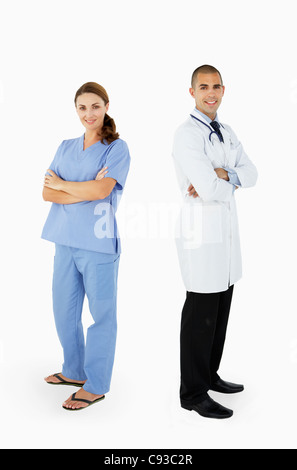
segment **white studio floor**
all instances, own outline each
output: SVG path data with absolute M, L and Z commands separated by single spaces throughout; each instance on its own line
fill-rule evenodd
M 214 392 L 210 393 L 213 398 L 235 411 L 233 417 L 227 420 L 210 420 L 180 408 L 178 395 L 179 383 L 179 333 L 180 307 L 183 302 L 183 288 L 177 288 L 168 300 L 162 295 L 163 287 L 155 287 L 155 298 L 139 287 L 138 294 L 127 299 L 123 294 L 129 282 L 123 278 L 119 294 L 119 325 L 117 349 L 111 390 L 104 401 L 78 413 L 62 410 L 61 403 L 77 389 L 70 387 L 47 385 L 42 379 L 47 375 L 60 370 L 61 350 L 56 336 L 50 307 L 45 310 L 43 318 L 38 321 L 36 313 L 28 320 L 23 320 L 22 328 L 33 327 L 31 336 L 18 334 L 18 351 L 6 340 L 2 340 L 2 358 L 0 369 L 3 382 L 1 389 L 1 448 L 16 449 L 60 448 L 107 449 L 219 449 L 296 448 L 295 425 L 297 417 L 297 409 L 294 405 L 297 385 L 294 334 L 285 324 L 279 325 L 274 314 L 270 320 L 270 329 L 266 330 L 267 315 L 259 316 L 263 302 L 258 300 L 258 312 L 250 311 L 255 299 L 248 298 L 248 287 L 243 280 L 238 283 L 235 290 L 225 350 L 221 368 L 221 375 L 223 379 L 245 384 L 245 391 L 236 395 L 224 395 Z M 138 312 L 137 301 L 146 295 L 146 301 Z M 6 328 L 12 339 L 14 326 L 12 321 Z M 124 272 L 126 260 L 123 256 L 122 268 Z M 86 306 L 85 323 L 89 321 Z
M 208 420 L 180 408 L 176 392 L 178 382 L 173 378 L 161 382 L 158 377 L 148 376 L 143 390 L 135 385 L 125 373 L 117 373 L 113 385 L 113 392 L 101 403 L 81 412 L 72 413 L 62 409 L 61 404 L 75 389 L 68 387 L 50 387 L 42 382 L 43 369 L 40 364 L 31 369 L 24 364 L 19 370 L 16 366 L 12 372 L 1 367 L 1 375 L 6 379 L 1 391 L 1 401 L 3 405 L 1 416 L 1 448 L 6 449 L 177 449 L 263 449 L 280 449 L 296 448 L 296 438 L 294 430 L 297 414 L 296 407 L 292 406 L 295 401 L 296 386 L 286 387 L 279 393 L 274 393 L 262 382 L 252 383 L 251 377 L 245 377 L 246 390 L 241 395 L 225 396 L 214 393 L 210 395 L 234 411 L 234 416 L 228 420 Z M 144 373 L 139 373 L 140 380 L 144 380 Z

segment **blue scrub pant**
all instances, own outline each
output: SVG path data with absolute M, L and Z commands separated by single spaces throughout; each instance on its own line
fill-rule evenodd
M 109 254 L 73 248 L 56 244 L 53 281 L 53 308 L 57 331 L 64 353 L 64 361 L 62 374 L 69 379 L 81 381 L 85 381 L 84 390 L 99 395 L 109 392 L 115 351 L 117 328 L 116 308 L 118 267 L 120 255 L 116 254 Z M 86 343 L 81 319 L 85 294 L 88 299 L 90 312 L 94 321 L 87 331 Z

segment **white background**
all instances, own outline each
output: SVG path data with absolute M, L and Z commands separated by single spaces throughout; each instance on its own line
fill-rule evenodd
M 296 312 L 296 199 L 295 195 L 297 74 L 294 0 L 240 2 L 233 0 L 205 2 L 196 0 L 104 1 L 53 0 L 49 2 L 13 0 L 1 3 L 0 111 L 1 115 L 1 321 L 0 326 L 1 448 L 101 448 L 105 449 L 278 448 L 296 448 L 297 323 Z M 61 140 L 80 136 L 84 131 L 76 115 L 73 103 L 74 93 L 85 81 L 96 81 L 105 87 L 110 97 L 110 114 L 115 120 L 121 136 L 128 143 L 132 158 L 131 170 L 118 214 L 123 250 L 119 274 L 118 339 L 112 387 L 104 402 L 79 413 L 65 412 L 60 405 L 75 389 L 47 386 L 42 377 L 61 370 L 62 354 L 53 323 L 51 300 L 53 245 L 39 238 L 50 206 L 41 199 L 43 176 Z M 236 285 L 221 375 L 226 380 L 244 383 L 245 391 L 241 394 L 229 396 L 212 393 L 212 397 L 235 411 L 231 420 L 208 420 L 179 407 L 179 338 L 180 316 L 185 296 L 179 270 L 173 237 L 174 218 L 180 199 L 171 156 L 172 138 L 176 127 L 187 118 L 194 105 L 188 91 L 192 70 L 205 63 L 212 64 L 221 71 L 227 89 L 219 113 L 220 119 L 233 127 L 260 174 L 256 188 L 237 191 L 244 273 L 243 279 Z M 85 327 L 90 323 L 87 302 L 84 311 Z

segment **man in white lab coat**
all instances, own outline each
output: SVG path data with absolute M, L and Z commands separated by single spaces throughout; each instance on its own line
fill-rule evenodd
M 186 409 L 195 411 L 202 416 L 212 418 L 229 418 L 234 412 L 214 401 L 208 394 L 209 389 L 224 393 L 236 393 L 243 390 L 244 386 L 224 381 L 217 375 L 223 351 L 234 285 L 241 277 L 241 256 L 235 200 L 235 192 L 237 188 L 246 188 L 255 185 L 257 178 L 257 170 L 244 151 L 242 146 L 232 129 L 227 125 L 219 122 L 217 112 L 222 100 L 225 90 L 220 72 L 212 66 L 204 65 L 194 70 L 190 91 L 196 106 L 187 119 L 177 130 L 174 137 L 173 154 L 178 181 L 183 197 L 183 203 L 177 227 L 176 241 L 182 276 L 187 292 L 182 314 L 181 329 L 181 381 L 180 394 L 181 406 Z

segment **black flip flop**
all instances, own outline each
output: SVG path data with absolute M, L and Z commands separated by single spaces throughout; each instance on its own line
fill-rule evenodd
M 47 384 L 56 385 L 64 385 L 75 386 L 80 388 L 85 384 L 83 383 L 80 384 L 76 382 L 65 381 L 57 372 L 57 374 L 53 374 L 53 376 L 57 378 L 60 381 L 58 382 L 47 382 Z
M 85 407 L 75 408 L 77 409 L 68 408 L 62 405 L 63 408 L 68 411 L 77 411 L 88 408 L 90 406 L 104 399 L 105 397 L 105 395 L 93 401 L 88 401 L 90 400 L 76 398 L 76 393 L 74 393 L 71 398 L 72 401 L 83 402 L 88 404 L 89 405 Z

